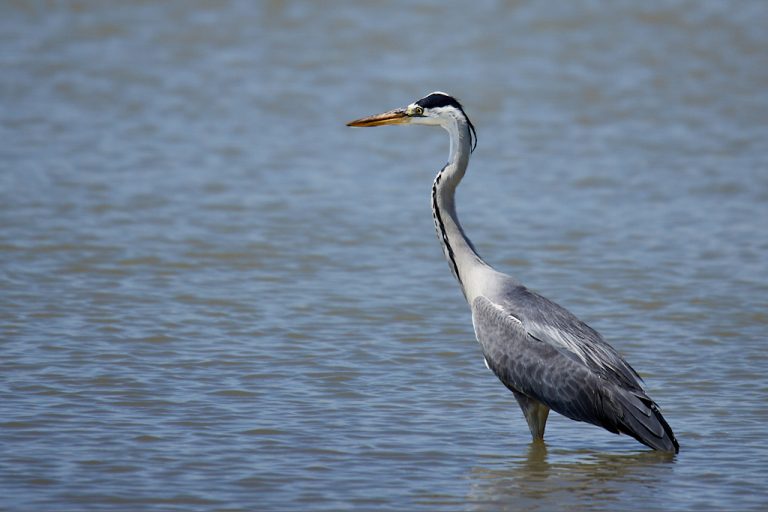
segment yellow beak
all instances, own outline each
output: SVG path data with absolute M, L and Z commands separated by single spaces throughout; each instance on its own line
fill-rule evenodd
M 356 127 L 368 127 L 397 124 L 403 124 L 408 122 L 409 117 L 405 109 L 400 108 L 383 113 L 358 119 L 347 123 L 347 126 Z

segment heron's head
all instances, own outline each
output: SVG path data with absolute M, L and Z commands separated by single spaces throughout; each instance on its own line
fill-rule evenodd
M 392 110 L 379 114 L 366 117 L 349 122 L 346 126 L 359 127 L 369 127 L 386 125 L 405 124 L 434 125 L 449 129 L 457 124 L 466 124 L 470 131 L 473 150 L 477 140 L 475 129 L 458 100 L 446 93 L 437 91 L 430 94 L 405 107 Z

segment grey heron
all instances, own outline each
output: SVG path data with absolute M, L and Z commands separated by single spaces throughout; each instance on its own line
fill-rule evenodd
M 437 235 L 450 268 L 470 307 L 474 331 L 483 353 L 485 364 L 514 395 L 526 419 L 534 441 L 542 441 L 549 411 L 553 410 L 571 419 L 590 423 L 617 434 L 623 433 L 656 450 L 678 453 L 679 445 L 672 430 L 655 403 L 644 390 L 639 375 L 600 334 L 563 307 L 530 290 L 512 277 L 496 270 L 482 259 L 462 228 L 456 212 L 455 192 L 465 173 L 477 140 L 475 129 L 460 103 L 452 96 L 438 90 L 402 108 L 348 122 L 347 126 L 362 127 L 401 124 L 440 126 L 448 132 L 450 139 L 449 162 L 436 174 L 431 191 L 432 211 Z

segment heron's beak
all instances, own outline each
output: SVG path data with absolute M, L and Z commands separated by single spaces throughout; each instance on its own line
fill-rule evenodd
M 409 118 L 406 109 L 400 108 L 383 113 L 355 120 L 347 123 L 347 126 L 356 127 L 368 127 L 397 124 L 404 124 L 408 122 Z

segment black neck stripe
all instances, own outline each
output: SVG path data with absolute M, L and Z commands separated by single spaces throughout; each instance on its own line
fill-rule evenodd
M 447 235 L 437 202 L 437 188 L 445 168 L 445 166 L 438 174 L 435 179 L 432 189 L 432 202 L 434 217 L 443 243 L 446 249 L 449 261 L 452 266 L 456 277 L 463 289 L 463 284 L 459 273 L 453 249 L 449 243 Z

